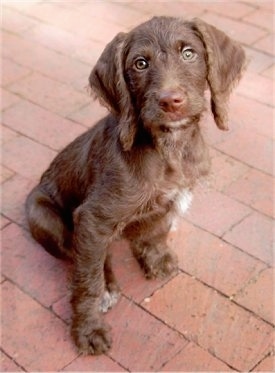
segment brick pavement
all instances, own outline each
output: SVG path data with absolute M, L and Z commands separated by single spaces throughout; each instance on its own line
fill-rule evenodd
M 274 74 L 274 41 L 272 37 L 273 1 L 165 2 L 138 2 L 76 1 L 63 1 L 2 2 L 2 142 L 3 151 L 1 176 L 2 198 L 1 228 L 2 232 L 2 316 L 1 371 L 235 371 L 274 371 L 274 330 L 272 228 L 274 187 L 272 169 L 273 145 L 272 116 L 274 112 L 273 82 Z M 113 328 L 114 346 L 107 355 L 96 357 L 83 357 L 78 355 L 69 336 L 70 310 L 68 293 L 70 268 L 49 256 L 31 239 L 27 230 L 23 206 L 26 195 L 57 152 L 104 114 L 105 110 L 98 103 L 92 102 L 85 88 L 89 73 L 105 44 L 119 31 L 125 31 L 155 14 L 178 15 L 189 17 L 198 16 L 220 27 L 243 44 L 251 61 L 246 75 L 232 97 L 230 105 L 230 131 L 226 133 L 218 132 L 210 116 L 206 117 L 204 127 L 206 138 L 211 147 L 213 170 L 210 186 L 197 188 L 194 204 L 175 232 L 171 233 L 170 242 L 179 257 L 180 270 L 176 276 L 165 281 L 146 281 L 125 242 L 115 242 L 114 247 L 114 265 L 123 294 L 117 306 L 107 314 L 106 318 Z

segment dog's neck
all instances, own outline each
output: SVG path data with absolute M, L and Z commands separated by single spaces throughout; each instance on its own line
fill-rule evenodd
M 141 124 L 136 137 L 132 155 L 136 153 L 136 164 L 142 165 L 148 170 L 149 174 L 153 172 L 152 168 L 154 164 L 151 164 L 150 159 L 155 159 L 158 165 L 166 169 L 170 169 L 170 175 L 174 174 L 183 173 L 190 182 L 190 186 L 194 185 L 197 179 L 208 174 L 210 167 L 210 163 L 208 153 L 208 149 L 202 137 L 199 122 L 199 118 L 195 118 L 188 126 L 168 131 L 164 131 L 160 128 L 155 130 L 155 132 L 148 132 Z M 145 162 L 140 162 L 144 157 L 148 160 Z
M 193 151 L 194 144 L 197 138 L 201 137 L 199 123 L 199 117 L 195 117 L 186 125 L 178 128 L 160 127 L 154 132 L 152 134 L 153 143 L 155 148 L 163 158 L 168 160 L 171 158 L 175 158 L 184 159 L 190 155 Z

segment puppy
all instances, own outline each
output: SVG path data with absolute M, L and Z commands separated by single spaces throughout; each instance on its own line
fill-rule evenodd
M 210 88 L 212 113 L 219 129 L 227 130 L 227 103 L 230 92 L 241 76 L 245 63 L 245 54 L 242 48 L 221 31 L 197 18 L 191 21 L 167 17 L 156 17 L 126 33 L 120 33 L 107 45 L 89 77 L 90 86 L 95 95 L 109 110 L 110 114 L 66 147 L 53 161 L 27 199 L 26 208 L 30 230 L 34 238 L 50 253 L 59 258 L 71 258 L 74 264 L 71 302 L 73 310 L 72 335 L 79 350 L 86 354 L 98 354 L 106 352 L 111 346 L 110 328 L 102 320 L 100 311 L 105 311 L 118 300 L 119 290 L 111 266 L 108 248 L 113 240 L 121 236 L 128 239 L 134 254 L 148 278 L 168 276 L 177 269 L 177 259 L 167 246 L 166 241 L 174 217 L 185 212 L 191 202 L 193 188 L 197 181 L 209 172 L 209 159 L 207 150 L 200 131 L 200 117 L 205 108 L 205 89 Z

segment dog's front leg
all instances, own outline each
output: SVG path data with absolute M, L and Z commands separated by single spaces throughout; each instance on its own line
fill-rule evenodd
M 126 228 L 124 233 L 125 237 L 129 239 L 131 248 L 142 269 L 143 269 L 147 278 L 156 278 L 154 277 L 164 278 L 176 272 L 178 263 L 176 255 L 170 250 L 167 244 L 167 239 L 171 224 L 171 217 L 169 214 L 161 215 L 155 214 L 155 217 L 152 213 L 152 216 L 142 219 L 131 224 Z
M 110 348 L 111 344 L 110 327 L 104 323 L 99 312 L 101 299 L 103 295 L 105 286 L 104 271 L 104 266 L 108 245 L 112 236 L 112 228 L 108 227 L 108 224 L 96 214 L 91 207 L 84 204 L 75 211 L 74 217 L 75 229 L 74 236 L 75 266 L 73 276 L 72 298 L 71 301 L 73 311 L 72 326 L 72 336 L 80 352 L 87 354 L 100 354 L 105 352 Z

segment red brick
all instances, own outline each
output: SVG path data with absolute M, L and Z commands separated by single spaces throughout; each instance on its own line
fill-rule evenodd
M 207 110 L 204 114 L 201 121 L 201 128 L 203 136 L 207 144 L 210 145 L 214 146 L 219 143 L 224 141 L 229 138 L 231 134 L 234 134 L 236 125 L 232 121 L 231 116 L 228 125 L 229 123 L 229 130 L 227 131 L 223 131 L 219 129 L 214 121 L 212 113 L 210 111 L 209 104 L 207 104 Z
M 57 7 L 62 9 L 66 8 L 64 9 L 70 9 L 77 10 L 81 9 L 79 8 L 83 6 L 87 3 L 83 2 L 59 2 L 55 4 L 57 5 Z
M 266 267 L 263 263 L 252 258 L 216 237 L 186 222 L 182 221 L 175 232 L 170 233 L 169 241 L 173 251 L 177 253 L 179 260 L 179 265 L 181 269 L 189 274 L 229 296 L 236 294 L 247 282 L 255 277 L 262 269 Z
M 118 283 L 120 287 L 122 292 L 129 298 L 133 299 L 137 302 L 141 302 L 145 298 L 150 296 L 153 292 L 164 284 L 167 280 L 154 279 L 150 280 L 146 279 L 143 272 L 140 267 L 129 248 L 129 244 L 125 241 L 119 241 L 112 244 L 110 251 L 112 254 L 112 259 L 114 271 L 116 275 Z
M 28 68 L 41 73 L 59 81 L 69 84 L 78 80 L 85 74 L 87 77 L 87 81 L 90 71 L 90 66 L 83 63 L 72 58 L 72 56 L 66 56 L 44 47 L 34 42 L 15 36 L 16 35 L 10 36 L 5 39 L 4 50 L 8 55 L 10 60 L 15 60 L 22 65 Z M 12 53 L 15 49 L 18 50 L 16 54 Z
M 245 129 L 239 129 L 231 136 L 226 140 L 215 145 L 221 151 L 235 158 L 244 163 L 268 174 L 272 175 L 273 171 L 272 163 L 273 157 L 273 141 L 269 138 L 261 135 L 252 131 L 248 131 Z
M 12 170 L 23 176 L 30 178 L 37 179 L 41 176 L 41 174 L 48 166 L 50 162 L 56 154 L 54 151 L 27 138 L 22 136 L 18 136 L 13 140 L 3 145 L 3 164 L 10 168 Z
M 244 219 L 241 223 L 237 225 L 230 231 L 225 234 L 224 239 L 230 243 L 240 248 L 244 251 L 256 257 L 269 264 L 272 264 L 272 246 L 273 248 L 272 220 L 269 218 L 256 212 L 249 216 Z
M 254 133 L 256 134 L 275 139 L 275 135 L 273 129 L 273 117 L 275 113 L 274 107 L 266 105 L 265 103 L 256 101 L 253 97 L 246 97 L 240 94 L 235 91 L 231 96 L 229 102 L 229 131 L 222 131 L 218 130 L 214 122 L 212 115 L 209 109 L 201 123 L 204 136 L 207 143 L 211 145 L 215 146 L 226 141 L 238 141 L 238 144 L 233 147 L 232 151 L 232 155 L 234 148 L 239 148 L 240 140 L 238 136 L 245 136 L 247 132 L 247 137 L 253 137 Z M 243 138 L 244 144 L 246 143 L 246 139 Z M 256 74 L 250 74 L 252 78 Z M 270 80 L 266 77 L 265 81 Z M 257 89 L 255 84 L 255 90 Z
M 274 312 L 273 295 L 274 297 L 273 287 L 275 278 L 274 275 L 274 268 L 268 268 L 260 273 L 260 274 L 250 281 L 246 287 L 240 291 L 234 299 L 238 303 L 244 306 L 258 315 L 271 323 L 275 324 Z
M 7 108 L 13 105 L 20 100 L 20 97 L 4 89 L 1 89 L 1 108 L 3 111 Z
M 0 352 L 0 364 L 1 372 L 16 372 L 23 371 L 14 361 L 1 351 Z
M 220 29 L 227 33 L 231 37 L 236 40 L 247 45 L 251 45 L 266 34 L 266 31 L 254 26 L 238 21 L 232 19 L 226 18 L 220 15 L 210 14 L 212 13 L 208 13 L 203 15 L 202 19 Z
M 9 356 L 13 356 L 18 364 L 28 371 L 58 371 L 77 357 L 76 351 L 71 341 L 70 334 L 68 328 L 62 321 L 53 316 L 53 314 L 44 308 L 12 284 L 7 281 L 1 285 L 2 289 L 2 294 L 4 301 L 2 305 L 2 346 Z
M 254 47 L 266 53 L 274 55 L 274 38 L 273 34 L 269 34 L 267 35 L 252 45 Z
M 268 10 L 274 13 L 274 2 L 270 0 L 266 0 L 260 3 L 260 7 L 266 10 Z M 257 4 L 259 4 L 258 1 Z
M 160 1 L 156 3 L 147 1 L 145 2 L 141 1 L 137 2 L 138 1 L 131 3 L 131 7 L 133 7 L 143 12 L 148 13 L 148 18 L 155 16 L 162 16 L 164 15 L 177 17 L 178 16 L 185 18 L 189 18 L 202 15 L 204 11 L 204 8 L 202 2 L 187 2 L 181 3 L 183 2 L 173 2 L 173 6 L 167 6 L 167 3 Z
M 274 360 L 274 355 L 270 355 L 264 359 L 257 367 L 255 367 L 253 371 L 256 372 L 273 372 L 274 370 L 274 365 L 275 367 Z
M 31 138 L 56 150 L 60 150 L 65 147 L 68 143 L 72 141 L 79 135 L 85 131 L 84 127 L 76 123 L 74 123 L 55 114 L 27 101 L 21 101 L 21 102 L 9 109 L 3 114 L 3 123 L 14 130 L 19 132 Z
M 211 12 L 215 13 L 238 20 L 243 17 L 251 13 L 254 9 L 249 3 L 231 2 L 224 1 L 214 2 L 210 1 L 206 1 L 202 3 L 206 5 L 204 7 L 207 12 Z
M 3 6 L 2 9 L 2 25 L 3 29 L 9 31 L 13 33 L 22 33 L 30 29 L 38 24 L 38 22 L 34 19 L 26 16 L 18 12 Z
M 22 78 L 26 76 L 30 73 L 29 69 L 19 65 L 10 60 L 4 58 L 3 60 L 2 58 L 2 85 L 5 86 Z
M 88 64 L 92 67 L 95 63 L 103 50 L 104 45 L 102 44 L 76 35 L 49 24 L 40 24 L 40 25 L 25 33 L 24 34 L 27 39 L 38 43 L 48 48 L 64 54 L 70 57 Z
M 235 199 L 249 205 L 259 211 L 272 217 L 273 216 L 275 217 L 273 209 L 273 201 L 275 194 L 275 187 L 274 178 L 259 171 L 252 168 L 249 172 L 244 175 L 238 180 L 233 182 L 226 190 L 226 194 Z
M 94 101 L 90 94 L 90 92 L 88 80 L 91 69 L 91 68 L 88 69 L 88 73 L 87 75 L 87 71 L 80 77 L 76 80 L 73 81 L 70 86 L 73 89 L 85 95 L 90 98 L 90 102 Z M 85 104 L 84 105 L 85 107 Z
M 162 319 L 165 323 L 181 332 L 189 339 L 195 342 L 215 356 L 231 366 L 235 369 L 240 370 L 250 370 L 271 350 L 273 341 L 273 327 L 255 317 L 250 313 L 239 307 L 206 286 L 186 275 L 179 275 L 158 291 L 152 297 L 149 302 L 142 305 L 151 313 Z
M 273 84 L 271 80 L 263 76 L 249 72 L 247 71 L 243 76 L 236 90 L 237 93 L 253 99 L 268 105 L 271 106 L 273 105 Z
M 70 301 L 70 295 L 69 293 L 63 297 L 59 300 L 53 304 L 52 303 L 52 308 L 55 314 L 59 316 L 62 320 L 69 324 L 71 320 L 72 312 Z
M 92 15 L 93 19 L 97 20 L 103 18 L 111 24 L 115 23 L 122 28 L 129 28 L 146 20 L 150 17 L 146 13 L 140 9 L 140 11 L 127 5 L 116 2 L 106 3 L 108 2 L 103 2 L 89 3 L 89 2 L 80 8 L 80 14 L 85 16 L 88 14 Z
M 186 345 L 187 341 L 176 332 L 171 330 L 165 325 L 131 302 L 122 298 L 116 306 L 106 315 L 106 320 L 112 325 L 113 339 L 113 346 L 109 353 L 112 358 L 130 371 L 158 371 L 164 363 L 170 359 Z
M 6 2 L 5 5 L 6 8 L 8 8 L 14 9 L 18 12 L 24 12 L 25 9 L 30 8 L 33 6 L 34 2 L 31 3 L 27 2 L 14 2 L 16 3 L 10 2 Z M 36 4 L 37 3 L 43 0 L 35 0 Z
M 80 18 L 76 17 L 76 12 L 72 11 L 68 16 L 62 23 L 62 28 L 69 31 L 74 30 L 74 33 L 80 37 L 88 38 L 89 39 L 106 44 L 112 40 L 118 33 L 126 30 L 126 26 L 120 26 L 110 22 L 103 17 L 101 18 L 92 18 L 92 12 L 85 12 L 81 13 L 81 7 L 78 15 Z M 53 24 L 60 25 L 60 22 L 56 23 L 51 21 L 49 22 Z M 79 18 L 81 19 L 81 27 L 79 27 Z M 61 13 L 65 11 L 63 9 Z
M 234 225 L 248 215 L 250 211 L 249 208 L 230 198 L 217 191 L 211 190 L 205 190 L 198 187 L 195 194 L 190 210 L 185 214 L 185 218 L 196 225 L 218 236 L 221 236 Z
M 24 53 L 24 50 L 30 50 L 31 44 L 28 40 L 17 34 L 7 32 L 3 29 L 2 36 L 2 50 L 3 56 L 7 58 L 9 60 L 15 60 L 13 61 L 21 65 L 21 61 L 17 59 L 17 53 L 21 54 Z
M 3 274 L 17 284 L 26 292 L 42 304 L 48 307 L 69 292 L 68 287 L 69 286 L 67 278 L 68 274 L 68 266 L 64 263 L 52 257 L 41 247 L 33 241 L 28 233 L 23 229 L 13 224 L 11 224 L 2 231 L 2 254 Z
M 275 139 L 275 135 L 273 129 L 273 117 L 275 114 L 275 110 L 271 107 L 256 101 L 250 98 L 248 98 L 238 95 L 233 95 L 230 101 L 230 117 L 234 124 L 235 129 L 244 129 L 249 132 L 252 131 L 265 136 Z
M 8 142 L 19 136 L 20 135 L 16 132 L 3 125 L 2 127 L 1 125 L 1 130 L 0 135 L 2 145 L 3 144 Z
M 273 79 L 275 76 L 275 64 L 274 64 L 271 66 L 262 73 L 262 75 L 271 79 Z
M 236 181 L 248 171 L 249 167 L 242 163 L 237 161 L 231 157 L 227 156 L 221 152 L 215 151 L 214 152 L 212 148 L 212 165 L 210 179 L 209 181 L 212 187 L 217 190 L 222 192 L 231 184 Z
M 91 100 L 89 96 L 78 92 L 71 88 L 69 86 L 43 76 L 37 73 L 35 73 L 29 77 L 22 80 L 18 83 L 13 84 L 8 87 L 11 91 L 19 94 L 25 98 L 47 109 L 63 116 L 70 114 L 89 102 Z
M 65 368 L 61 371 L 78 372 L 121 372 L 125 371 L 122 367 L 108 357 L 104 355 L 100 356 L 92 356 L 80 357 L 75 360 Z
M 97 121 L 101 119 L 108 114 L 108 110 L 104 107 L 100 105 L 98 101 L 92 101 L 91 103 L 84 107 L 69 115 L 68 118 L 69 118 L 88 127 L 90 127 L 96 123 Z
M 255 9 L 253 12 L 243 18 L 243 22 L 244 21 L 257 26 L 265 29 L 268 31 L 273 32 L 273 16 L 272 12 L 269 11 L 264 9 Z
M 169 372 L 206 372 L 208 371 L 213 372 L 217 371 L 220 372 L 231 371 L 231 369 L 225 364 L 203 349 L 191 342 L 177 355 L 166 364 L 162 369 L 162 371 Z
M 14 176 L 1 185 L 2 197 L 2 211 L 5 215 L 7 217 L 11 220 L 17 223 L 22 225 L 26 225 L 25 211 L 24 206 L 27 195 L 35 185 L 35 182 L 19 175 L 14 175 Z
M 0 170 L 0 182 L 1 184 L 13 176 L 15 174 L 12 171 L 7 168 L 3 166 L 2 166 Z
M 90 66 L 74 59 L 69 56 L 65 56 L 52 50 L 45 48 L 39 44 L 13 35 L 13 40 L 10 36 L 10 43 L 9 47 L 12 52 L 12 47 L 18 51 L 14 56 L 10 52 L 9 58 L 12 60 L 16 59 L 21 65 L 25 66 L 34 71 L 39 72 L 58 81 L 69 84 L 79 79 L 83 74 L 87 74 L 87 80 L 90 72 Z
M 77 18 L 78 13 L 68 8 L 63 7 L 56 3 L 45 3 L 42 1 L 36 1 L 35 3 L 25 4 L 25 6 L 19 3 L 19 8 L 21 12 L 31 17 L 47 23 L 58 25 L 59 27 L 64 28 L 67 24 L 69 18 L 73 16 Z
M 247 71 L 251 72 L 252 73 L 260 73 L 270 66 L 273 62 L 274 60 L 273 56 L 267 54 L 248 47 L 245 47 L 246 55 L 249 62 L 248 64 Z
M 10 220 L 5 217 L 1 215 L 0 216 L 0 228 L 1 230 L 6 226 L 9 224 L 10 224 Z

